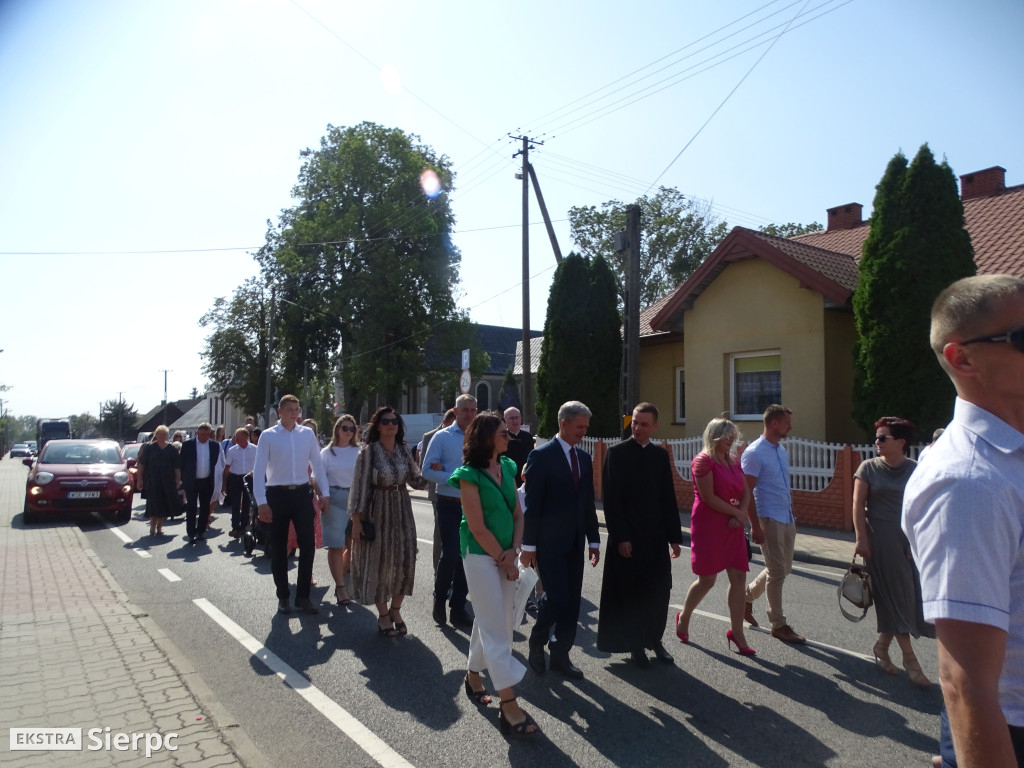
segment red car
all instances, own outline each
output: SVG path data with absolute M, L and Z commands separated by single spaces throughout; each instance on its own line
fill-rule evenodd
M 92 512 L 113 513 L 119 522 L 130 520 L 133 491 L 125 460 L 117 443 L 111 440 L 56 439 L 47 442 L 37 459 L 25 459 L 24 463 L 31 468 L 27 481 L 23 519 L 26 524 L 38 522 L 43 515 Z
M 122 454 L 126 460 L 127 470 L 130 476 L 130 483 L 134 491 L 138 486 L 138 471 L 137 466 L 139 453 L 144 444 L 135 442 L 137 443 L 126 443 L 122 448 Z

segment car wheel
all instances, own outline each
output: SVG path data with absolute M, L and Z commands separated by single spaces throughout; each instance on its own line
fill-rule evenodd
M 132 511 L 130 507 L 128 509 L 117 512 L 115 516 L 117 523 L 125 523 L 130 521 Z
M 30 509 L 26 503 L 23 509 L 23 523 L 27 525 L 35 524 L 39 522 L 39 518 L 38 514 Z

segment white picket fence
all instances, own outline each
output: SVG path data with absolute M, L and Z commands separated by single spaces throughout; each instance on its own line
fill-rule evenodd
M 838 454 L 846 444 L 814 441 L 792 437 L 782 441 L 789 455 L 791 489 L 816 492 L 824 490 L 833 478 Z M 670 439 L 666 441 L 671 451 L 677 471 L 686 482 L 692 480 L 690 470 L 693 458 L 704 448 L 701 436 L 682 439 Z M 873 445 L 851 445 L 856 465 L 877 455 Z M 597 441 L 602 439 L 608 448 L 619 442 L 618 438 L 597 438 L 588 436 L 583 439 L 582 447 L 592 455 Z M 923 446 L 915 445 L 910 447 L 910 456 L 915 459 Z

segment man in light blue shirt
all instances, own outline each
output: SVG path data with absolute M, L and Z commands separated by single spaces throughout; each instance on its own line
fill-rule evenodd
M 470 629 L 473 622 L 466 608 L 468 589 L 463 566 L 459 532 L 462 516 L 462 510 L 459 490 L 449 485 L 448 480 L 454 471 L 463 464 L 463 446 L 466 430 L 477 414 L 477 403 L 475 397 L 465 394 L 456 399 L 454 424 L 438 431 L 429 442 L 422 463 L 422 475 L 436 484 L 435 516 L 441 539 L 441 555 L 438 561 L 435 578 L 433 616 L 435 622 L 442 626 L 447 623 L 445 604 L 450 591 L 450 618 L 453 625 Z
M 782 405 L 772 404 L 764 412 L 764 430 L 762 436 L 751 443 L 742 454 L 741 465 L 748 487 L 752 490 L 754 501 L 749 510 L 752 541 L 761 545 L 766 567 L 746 588 L 745 618 L 753 626 L 758 626 L 753 614 L 753 602 L 763 593 L 767 593 L 768 613 L 772 636 L 785 642 L 796 644 L 805 642 L 805 638 L 796 633 L 789 625 L 782 608 L 782 589 L 785 578 L 791 572 L 796 529 L 792 508 L 788 453 L 780 441 L 792 430 L 791 411 Z

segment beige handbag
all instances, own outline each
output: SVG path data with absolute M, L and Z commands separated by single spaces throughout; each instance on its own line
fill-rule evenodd
M 866 563 L 860 566 L 856 562 L 857 556 L 855 553 L 850 566 L 843 577 L 837 589 L 838 599 L 840 609 L 845 618 L 853 622 L 858 622 L 862 620 L 873 603 L 873 599 L 869 572 Z M 862 610 L 860 617 L 846 610 L 844 606 L 844 599 L 857 608 Z

